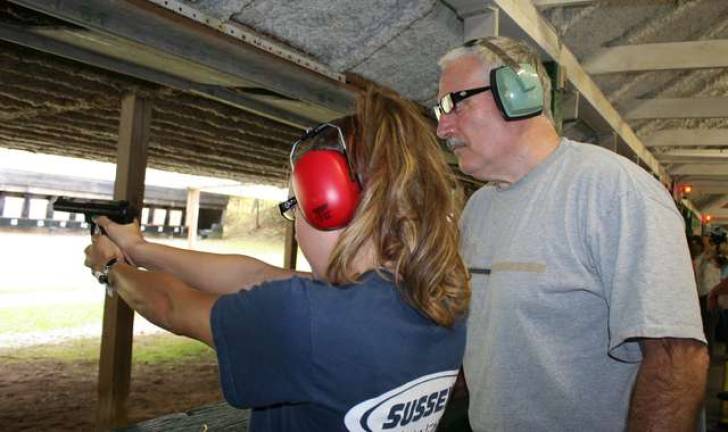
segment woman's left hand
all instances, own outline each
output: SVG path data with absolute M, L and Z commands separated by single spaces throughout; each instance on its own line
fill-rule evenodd
M 124 256 L 121 250 L 105 235 L 98 233 L 92 236 L 92 243 L 84 250 L 85 254 L 85 260 L 84 265 L 94 270 L 98 271 L 102 269 L 105 264 L 113 258 L 116 258 L 118 263 L 124 262 Z

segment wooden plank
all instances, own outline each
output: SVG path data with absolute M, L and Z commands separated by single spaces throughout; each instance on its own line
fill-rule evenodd
M 631 101 L 624 105 L 633 107 L 626 112 L 625 118 L 629 120 L 652 119 L 693 118 L 709 118 L 728 117 L 728 97 L 698 97 L 696 98 L 661 98 Z
M 688 183 L 693 186 L 694 193 L 709 194 L 728 194 L 728 179 L 721 180 L 717 179 L 711 180 L 690 180 L 690 177 L 681 178 L 681 183 Z
M 659 43 L 620 46 L 600 49 L 584 61 L 584 69 L 591 75 L 614 73 L 655 71 L 662 70 L 675 70 L 728 67 L 728 40 L 706 40 L 702 41 Z
M 186 225 L 188 228 L 188 249 L 194 250 L 196 245 L 199 216 L 200 190 L 193 188 L 188 188 L 187 202 L 185 214 L 186 216 Z
M 114 430 L 118 432 L 156 432 L 160 431 L 181 432 L 201 432 L 205 431 L 214 432 L 247 432 L 250 413 L 249 410 L 236 409 L 223 402 L 194 409 L 185 413 L 176 413 L 145 421 L 135 425 Z
M 561 135 L 563 130 L 564 116 L 564 98 L 566 82 L 566 75 L 564 69 L 556 62 L 551 61 L 542 63 L 551 80 L 551 110 L 553 123 L 558 134 Z
M 728 151 L 723 149 L 706 149 L 684 150 L 668 150 L 659 154 L 660 160 L 670 161 L 691 160 L 701 160 L 705 162 L 709 162 L 724 163 L 728 162 Z
M 699 147 L 724 147 L 728 146 L 728 129 L 664 129 L 656 132 L 646 138 L 644 142 L 647 147 L 688 147 L 692 146 Z
M 715 176 L 728 176 L 728 164 L 704 164 L 685 164 L 679 165 L 670 170 L 673 175 L 692 175 Z
M 29 218 L 30 210 L 30 198 L 28 194 L 24 194 L 23 199 L 23 203 L 20 217 L 23 218 Z
M 728 205 L 728 194 L 723 194 L 712 199 L 702 205 L 700 209 L 702 213 L 710 213 L 719 211 L 723 211 L 727 203 Z
M 129 392 L 130 380 L 134 312 L 117 294 L 110 297 L 105 297 L 103 325 L 99 365 L 98 402 L 96 414 L 96 431 L 108 431 L 111 427 L 127 424 L 127 409 L 126 404 Z M 134 208 L 141 210 L 142 206 L 147 156 L 147 150 L 151 119 L 151 102 L 131 93 L 122 99 L 117 156 L 117 165 L 114 198 L 128 200 Z
M 580 7 L 589 6 L 596 3 L 596 0 L 532 0 L 534 6 L 540 9 L 554 8 L 557 7 L 573 7 L 578 6 Z
M 52 196 L 66 196 L 91 199 L 111 199 L 113 195 L 113 181 L 90 179 L 45 173 L 39 176 L 38 172 L 10 169 L 1 169 L 0 174 L 0 191 Z M 146 185 L 144 194 L 145 204 L 150 205 L 184 208 L 187 194 L 186 190 Z M 229 199 L 228 195 L 210 192 L 202 192 L 200 196 L 200 208 L 222 210 L 226 208 Z
M 579 99 L 580 101 L 579 93 L 574 91 L 564 90 L 561 96 L 562 121 L 566 123 L 573 122 L 578 120 L 580 115 L 579 108 Z
M 582 66 L 576 57 L 562 42 L 552 26 L 548 23 L 534 6 L 525 0 L 490 0 L 495 4 L 517 24 L 542 50 L 565 69 L 569 80 L 580 94 L 581 99 L 592 105 L 608 124 L 630 148 L 645 164 L 650 170 L 658 175 L 663 183 L 670 182 L 670 176 L 664 168 L 642 143 L 632 129 L 623 119 Z
M 109 57 L 106 53 L 93 51 L 50 38 L 43 34 L 37 33 L 32 29 L 0 23 L 0 39 L 86 64 L 166 86 L 186 91 L 271 119 L 296 127 L 306 128 L 313 122 L 330 120 L 333 116 L 329 111 L 323 108 L 295 100 L 286 101 L 260 96 L 246 95 L 218 86 L 201 84 L 173 75 L 164 70 L 157 70 L 121 59 Z M 108 40 L 98 37 L 93 39 L 102 47 L 108 45 Z M 78 30 L 78 34 L 88 38 L 87 31 Z M 136 52 L 126 42 L 126 52 Z M 290 105 L 297 105 L 296 109 L 292 113 Z
M 291 98 L 307 102 L 315 106 L 324 107 L 335 113 L 349 113 L 352 109 L 354 100 L 353 95 L 345 84 L 317 73 L 237 39 L 144 1 L 104 1 L 70 0 L 49 2 L 45 0 L 12 0 L 12 2 L 87 28 L 101 35 L 110 35 L 136 43 L 164 54 L 164 58 L 160 57 L 160 63 L 152 66 L 157 70 L 164 71 L 167 66 L 161 61 L 169 56 L 214 69 Z M 130 50 L 125 60 L 133 63 L 134 51 Z
M 468 16 L 463 19 L 463 40 L 466 42 L 473 39 L 491 36 L 495 36 L 499 34 L 499 12 L 497 8 L 486 8 L 481 12 Z

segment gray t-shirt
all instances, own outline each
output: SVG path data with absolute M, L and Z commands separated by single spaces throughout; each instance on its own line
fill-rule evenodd
M 471 270 L 473 290 L 464 367 L 470 395 L 470 421 L 475 431 L 620 431 L 625 429 L 631 391 L 642 355 L 636 338 L 690 338 L 704 341 L 692 268 L 687 247 L 683 221 L 665 188 L 637 165 L 605 149 L 564 139 L 553 153 L 526 176 L 507 188 L 483 187 L 469 200 L 463 215 L 463 255 Z

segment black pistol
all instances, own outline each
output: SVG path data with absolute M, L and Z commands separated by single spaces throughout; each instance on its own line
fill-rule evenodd
M 98 216 L 105 216 L 119 224 L 127 224 L 132 223 L 137 215 L 137 211 L 132 207 L 128 201 L 119 200 L 86 199 L 63 197 L 58 197 L 52 204 L 54 211 L 60 211 L 72 213 L 83 213 L 85 218 L 85 222 L 90 224 L 91 234 L 95 234 L 96 226 L 92 219 Z

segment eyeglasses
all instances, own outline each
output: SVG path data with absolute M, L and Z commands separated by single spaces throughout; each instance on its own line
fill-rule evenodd
M 432 108 L 437 121 L 439 122 L 442 115 L 449 114 L 456 109 L 458 103 L 472 96 L 491 90 L 491 86 L 486 86 L 449 93 L 440 98 L 439 103 Z
M 295 210 L 297 206 L 297 200 L 294 196 L 282 202 L 278 205 L 281 216 L 287 220 L 291 221 L 295 221 Z

